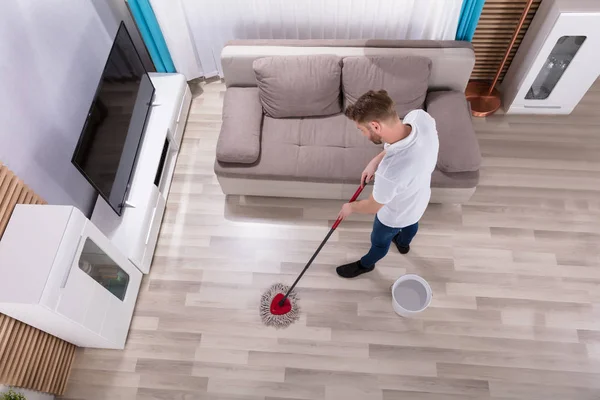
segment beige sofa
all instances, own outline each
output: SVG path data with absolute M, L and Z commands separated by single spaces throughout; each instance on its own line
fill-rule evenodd
M 432 202 L 455 203 L 466 202 L 474 192 L 478 182 L 481 157 L 471 120 L 468 104 L 463 94 L 474 64 L 474 51 L 468 42 L 446 41 L 271 40 L 261 41 L 231 41 L 224 49 L 221 56 L 226 86 L 222 126 L 217 146 L 215 170 L 224 194 L 312 198 L 347 199 L 356 190 L 363 167 L 382 149 L 361 136 L 355 125 L 342 114 L 343 108 L 369 89 L 386 89 L 395 101 L 400 118 L 414 108 L 425 108 L 436 120 L 440 142 L 438 165 L 432 177 Z

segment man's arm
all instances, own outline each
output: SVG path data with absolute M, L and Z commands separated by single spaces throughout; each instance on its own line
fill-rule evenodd
M 376 214 L 384 205 L 376 202 L 372 193 L 368 199 L 344 204 L 338 216 L 338 218 L 344 219 L 353 213 L 368 214 Z
M 383 150 L 368 163 L 365 169 L 362 173 L 361 178 L 361 184 L 363 187 L 372 180 L 378 167 L 385 155 L 387 151 Z
M 368 199 L 363 200 L 351 203 L 350 204 L 353 212 L 363 214 L 375 214 L 385 205 L 376 202 L 372 194 L 371 194 Z
M 386 153 L 386 150 L 384 150 L 381 152 L 370 161 L 370 163 L 372 163 L 377 167 L 384 157 Z

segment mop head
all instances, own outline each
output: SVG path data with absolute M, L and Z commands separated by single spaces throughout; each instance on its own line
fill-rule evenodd
M 279 283 L 274 284 L 262 295 L 260 305 L 260 316 L 263 323 L 267 326 L 271 326 L 278 329 L 287 327 L 296 321 L 299 317 L 300 310 L 297 302 L 298 298 L 294 291 L 291 292 L 284 305 L 280 307 L 278 303 L 283 298 L 289 287 Z

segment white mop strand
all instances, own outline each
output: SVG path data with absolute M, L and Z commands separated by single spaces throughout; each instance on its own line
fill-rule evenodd
M 271 326 L 278 329 L 287 327 L 297 320 L 298 320 L 300 313 L 300 309 L 298 305 L 298 297 L 295 291 L 293 291 L 289 294 L 288 298 L 291 304 L 291 311 L 282 315 L 273 315 L 270 310 L 270 307 L 274 297 L 280 293 L 285 294 L 290 287 L 279 283 L 274 284 L 262 295 L 260 305 L 260 315 L 261 319 L 266 326 Z

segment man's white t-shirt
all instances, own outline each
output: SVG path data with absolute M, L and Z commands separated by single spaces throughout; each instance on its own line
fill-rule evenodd
M 386 154 L 376 170 L 373 194 L 375 201 L 384 205 L 377 214 L 378 219 L 386 226 L 396 228 L 401 228 L 409 226 L 419 221 L 426 209 L 431 195 L 431 177 L 437 162 L 439 143 L 435 120 L 426 112 L 420 109 L 409 112 L 402 121 L 411 126 L 412 130 L 409 136 L 395 143 L 385 145 Z

